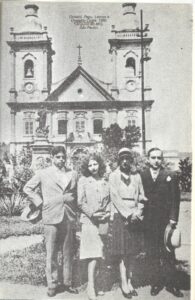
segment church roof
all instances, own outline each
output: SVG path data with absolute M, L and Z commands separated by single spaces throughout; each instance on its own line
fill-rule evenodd
M 81 76 L 85 78 L 89 84 L 105 98 L 105 101 L 115 101 L 115 100 L 90 74 L 81 66 L 79 65 L 60 85 L 49 95 L 45 101 L 58 101 L 58 96 L 63 92 L 67 90 L 79 76 Z

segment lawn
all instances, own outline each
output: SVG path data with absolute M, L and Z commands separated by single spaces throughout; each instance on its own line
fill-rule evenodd
M 41 221 L 36 224 L 33 224 L 29 222 L 23 222 L 19 216 L 8 217 L 2 216 L 0 219 L 1 226 L 0 227 L 0 239 L 2 238 L 6 238 L 10 236 L 30 235 L 33 234 L 42 234 L 43 232 L 43 225 Z

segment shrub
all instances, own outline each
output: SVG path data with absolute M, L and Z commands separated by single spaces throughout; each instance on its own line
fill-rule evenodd
M 118 148 L 114 147 L 110 148 L 106 148 L 106 146 L 103 150 L 102 155 L 112 171 L 116 169 L 118 165 Z M 147 163 L 147 159 L 139 154 L 139 153 L 135 151 L 131 151 L 131 155 L 133 159 L 133 163 L 131 167 L 133 173 L 134 172 L 140 172 L 145 168 L 146 168 Z
M 5 174 L 1 177 L 0 188 L 0 216 L 7 216 L 20 215 L 23 208 L 25 204 L 26 198 L 25 194 L 23 192 L 23 188 L 25 184 L 32 176 L 34 172 L 30 168 L 31 163 L 32 159 L 32 153 L 29 147 L 27 147 L 20 152 L 16 155 L 10 155 L 8 163 L 9 162 L 12 167 L 11 174 Z
M 131 149 L 134 147 L 141 137 L 140 128 L 136 126 L 128 126 L 123 129 L 116 123 L 115 124 L 111 124 L 110 127 L 103 129 L 102 136 L 102 141 L 105 147 L 109 148 L 113 148 L 114 147 L 118 149 L 122 147 L 127 147 Z
M 179 161 L 179 171 L 178 173 L 179 177 L 179 181 L 181 188 L 182 191 L 187 192 L 191 192 L 192 178 L 192 164 L 189 157 Z
M 2 181 L 0 185 L 0 215 L 3 216 L 7 216 L 20 215 L 22 210 L 24 206 L 26 197 L 24 193 L 20 190 L 21 186 L 22 185 L 16 185 L 15 182 L 10 183 L 10 182 L 5 179 L 5 180 Z
M 76 153 L 73 153 L 75 154 L 71 157 L 71 161 L 73 168 L 73 169 L 77 171 L 79 176 L 81 175 L 81 166 L 83 161 L 87 156 L 89 154 L 88 151 L 83 152 L 83 151 L 78 149 Z

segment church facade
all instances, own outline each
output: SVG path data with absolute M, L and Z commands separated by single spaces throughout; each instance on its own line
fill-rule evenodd
M 10 28 L 10 38 L 7 42 L 10 48 L 11 72 L 10 97 L 7 103 L 10 109 L 11 119 L 11 152 L 18 151 L 28 144 L 33 145 L 36 138 L 37 118 L 39 111 L 44 110 L 46 114 L 46 123 L 48 130 L 47 142 L 51 145 L 65 145 L 68 154 L 72 155 L 78 151 L 94 150 L 101 151 L 102 147 L 101 138 L 102 128 L 106 128 L 117 122 L 121 128 L 131 125 L 142 127 L 142 112 L 144 108 L 146 135 L 146 142 L 151 142 L 150 129 L 150 118 L 153 101 L 150 94 L 151 90 L 149 79 L 149 59 L 147 59 L 152 38 L 147 35 L 143 37 L 143 57 L 141 51 L 141 40 L 138 29 L 136 10 L 136 5 L 132 3 L 123 4 L 123 21 L 119 27 L 112 26 L 109 41 L 110 49 L 108 55 L 112 56 L 112 83 L 108 88 L 102 81 L 95 78 L 88 73 L 82 65 L 81 55 L 79 51 L 78 66 L 56 89 L 52 90 L 52 58 L 55 53 L 52 47 L 52 43 L 47 31 L 47 27 L 43 27 L 38 16 L 38 6 L 33 4 L 25 5 L 26 14 L 25 25 L 20 32 Z M 141 60 L 145 56 L 145 71 L 144 104 L 141 97 L 142 91 L 142 75 Z M 141 140 L 136 150 L 141 152 L 142 146 Z

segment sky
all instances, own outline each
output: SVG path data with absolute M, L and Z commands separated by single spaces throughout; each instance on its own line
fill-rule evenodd
M 152 95 L 152 99 L 155 101 L 152 107 L 151 119 L 152 131 L 152 145 L 158 146 L 165 150 L 176 150 L 182 152 L 191 152 L 191 97 L 192 75 L 192 6 L 189 4 L 160 4 L 138 3 L 136 9 L 138 15 L 141 8 L 143 11 L 144 23 L 149 25 L 150 31 L 150 35 L 153 39 L 150 55 L 152 59 L 150 63 Z M 83 68 L 93 76 L 99 79 L 107 82 L 111 82 L 112 76 L 111 56 L 109 54 L 109 45 L 108 40 L 110 37 L 111 25 L 118 24 L 122 15 L 122 8 L 121 3 L 104 3 L 92 2 L 88 3 L 48 2 L 32 2 L 39 6 L 39 10 L 38 14 L 43 26 L 47 26 L 49 35 L 52 39 L 53 48 L 56 53 L 53 57 L 53 88 L 57 87 L 57 82 L 68 76 L 77 66 L 78 50 L 77 48 L 78 44 L 82 44 L 82 53 Z M 9 38 L 10 27 L 19 28 L 25 15 L 24 5 L 28 2 L 18 1 L 4 1 L 2 5 L 1 32 L 1 108 L 1 141 L 10 142 L 10 116 L 9 109 L 6 103 L 9 99 L 10 79 L 10 61 L 9 48 L 6 42 Z M 108 16 L 107 21 L 102 26 L 97 29 L 81 29 L 71 22 L 70 16 L 79 14 L 90 15 L 99 15 Z

